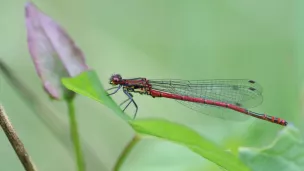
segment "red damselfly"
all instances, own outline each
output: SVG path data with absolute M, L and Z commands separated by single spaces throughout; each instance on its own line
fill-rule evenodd
M 128 103 L 123 110 L 124 111 L 132 102 L 136 109 L 134 116 L 135 119 L 137 113 L 138 107 L 133 98 L 132 92 L 152 96 L 153 98 L 160 97 L 168 98 L 177 100 L 180 103 L 196 111 L 212 116 L 229 120 L 244 120 L 248 118 L 248 115 L 260 119 L 285 126 L 288 124 L 285 120 L 276 117 L 258 113 L 245 109 L 250 108 L 260 105 L 263 101 L 262 92 L 262 88 L 259 84 L 252 80 L 240 79 L 203 80 L 164 80 L 160 79 L 156 80 L 149 80 L 145 78 L 141 78 L 123 79 L 119 73 L 111 76 L 109 84 L 115 86 L 107 90 L 116 89 L 114 92 L 108 95 L 112 95 L 118 92 L 118 90 L 122 88 L 124 93 L 129 97 L 119 105 L 122 105 L 127 102 Z

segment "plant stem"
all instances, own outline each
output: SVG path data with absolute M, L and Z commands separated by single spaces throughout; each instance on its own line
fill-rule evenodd
M 127 145 L 121 154 L 117 162 L 116 163 L 114 170 L 114 171 L 118 171 L 131 151 L 133 148 L 137 143 L 137 141 L 138 143 L 140 139 L 139 135 L 136 134 L 132 139 Z
M 34 113 L 30 112 L 30 114 L 34 114 L 46 127 L 61 144 L 65 147 L 68 152 L 74 156 L 74 152 L 73 145 L 69 137 L 70 133 L 68 129 L 68 124 L 57 116 L 57 112 L 46 103 L 32 90 L 22 81 L 22 79 L 17 76 L 14 72 L 0 57 L 0 78 L 3 75 L 7 82 L 14 90 L 19 96 L 22 100 L 33 112 Z M 87 159 L 86 164 L 86 170 L 96 170 L 97 168 L 100 170 L 107 170 L 108 167 L 106 165 L 103 161 L 99 159 L 97 154 L 95 150 L 93 150 L 92 146 L 83 139 L 82 142 L 82 146 L 83 152 Z M 80 138 L 81 141 L 81 135 Z
M 79 171 L 83 171 L 85 170 L 85 166 L 82 153 L 79 136 L 78 132 L 77 119 L 76 121 L 75 110 L 73 100 L 74 99 L 67 99 L 68 109 L 69 113 L 70 129 L 70 134 L 73 142 L 75 153 L 78 170 Z
M 2 128 L 10 142 L 16 153 L 23 166 L 26 171 L 37 171 L 37 170 L 35 166 L 27 152 L 23 144 L 19 138 L 7 116 L 5 112 L 3 107 L 0 104 L 0 124 Z

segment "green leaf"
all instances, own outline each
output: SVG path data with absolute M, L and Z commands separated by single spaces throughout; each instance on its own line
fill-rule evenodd
M 242 171 L 248 171 L 248 168 L 234 156 L 231 153 L 227 152 L 222 148 L 202 137 L 194 131 L 182 125 L 159 119 L 139 120 L 132 121 L 130 118 L 128 118 L 130 125 L 139 133 L 155 136 L 161 138 L 181 144 L 187 147 L 191 150 L 203 157 L 215 163 L 228 170 L 235 171 L 235 170 Z M 116 112 L 120 117 L 127 118 L 127 117 L 115 103 L 107 94 L 101 84 L 95 72 L 93 71 L 88 71 L 83 73 L 73 78 L 66 78 L 62 79 L 62 83 L 64 84 L 66 88 L 75 92 L 91 98 L 102 103 L 110 108 Z
M 131 126 L 139 133 L 155 136 L 161 138 L 178 143 L 188 148 L 203 157 L 230 171 L 247 171 L 249 170 L 237 157 L 226 151 L 221 147 L 206 139 L 194 131 L 187 127 L 179 124 L 168 121 L 157 119 L 147 119 L 141 120 L 130 121 Z
M 100 82 L 96 73 L 93 69 L 89 71 L 83 72 L 75 77 L 71 78 L 63 78 L 62 81 L 63 85 L 68 89 L 73 91 L 79 94 L 86 96 L 95 100 L 105 105 L 114 111 L 117 115 L 126 120 L 130 120 L 130 117 L 123 113 L 121 109 L 116 104 L 112 99 L 111 97 L 107 95 L 107 93 L 104 89 Z
M 299 131 L 295 127 L 288 126 L 282 130 L 276 140 L 272 144 L 267 147 L 258 149 L 256 148 L 243 148 L 245 147 L 239 149 L 239 153 L 241 160 L 245 163 L 254 171 L 268 170 L 283 171 L 303 171 L 304 165 L 304 144 Z

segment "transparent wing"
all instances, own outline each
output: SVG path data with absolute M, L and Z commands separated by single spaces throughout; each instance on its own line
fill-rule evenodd
M 255 81 L 242 79 L 234 79 L 226 80 L 221 80 L 160 80 L 149 80 L 149 83 L 153 86 L 151 88 L 159 91 L 181 95 L 185 96 L 189 96 L 199 98 L 203 98 L 211 100 L 223 102 L 236 105 L 245 108 L 251 108 L 256 106 L 262 103 L 263 99 L 262 94 L 262 87 L 257 83 Z M 244 120 L 248 118 L 248 116 L 226 108 L 210 105 L 192 102 L 177 100 L 180 103 L 192 109 L 205 114 L 212 116 L 229 120 Z

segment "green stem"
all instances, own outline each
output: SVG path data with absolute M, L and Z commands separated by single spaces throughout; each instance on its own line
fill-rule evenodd
M 79 136 L 78 132 L 78 128 L 76 119 L 75 112 L 74 104 L 72 99 L 68 99 L 67 101 L 69 114 L 70 128 L 70 133 L 74 147 L 76 158 L 77 163 L 78 171 L 83 171 L 85 170 L 85 166 L 82 153 Z
M 136 134 L 133 138 L 127 145 L 121 154 L 117 162 L 116 163 L 114 170 L 114 171 L 118 171 L 131 151 L 133 148 L 137 143 L 138 141 L 139 143 L 140 137 L 137 135 Z

